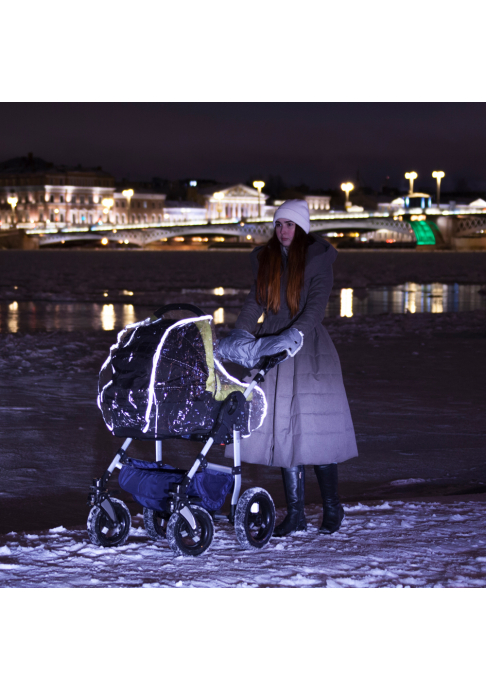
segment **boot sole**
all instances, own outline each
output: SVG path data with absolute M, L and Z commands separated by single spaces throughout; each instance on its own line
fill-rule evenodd
M 273 537 L 281 538 L 292 535 L 299 532 L 303 532 L 307 531 L 307 525 L 305 528 L 301 528 L 294 530 L 291 531 L 284 534 L 273 534 Z
M 343 524 L 345 520 L 345 515 L 336 529 L 332 530 L 318 528 L 320 529 L 318 530 L 320 534 L 324 534 L 328 535 L 333 534 L 339 530 Z

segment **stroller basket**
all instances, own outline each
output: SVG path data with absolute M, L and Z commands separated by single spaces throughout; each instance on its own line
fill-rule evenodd
M 167 505 L 171 483 L 181 483 L 187 472 L 156 462 L 149 462 L 128 458 L 124 463 L 119 475 L 119 483 L 121 488 L 131 494 L 135 500 L 144 507 L 163 512 L 168 512 Z M 188 497 L 208 511 L 215 511 L 221 509 L 227 496 L 233 485 L 233 475 L 206 468 L 194 475 L 187 490 Z

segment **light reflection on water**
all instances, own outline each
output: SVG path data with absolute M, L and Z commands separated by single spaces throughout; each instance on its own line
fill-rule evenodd
M 339 305 L 335 293 L 331 295 L 331 299 L 326 310 L 326 316 L 334 316 L 339 315 L 349 317 L 359 314 L 404 313 L 435 313 L 468 311 L 486 307 L 486 295 L 478 293 L 482 285 L 463 285 L 455 284 L 451 285 L 436 283 L 420 284 L 410 282 L 402 285 L 369 289 L 342 289 L 339 294 Z
M 326 310 L 327 317 L 340 316 L 346 318 L 361 314 L 400 313 L 434 313 L 467 311 L 486 307 L 486 287 L 479 285 L 448 285 L 436 283 L 418 284 L 409 282 L 402 285 L 367 289 L 346 288 L 332 291 Z M 128 324 L 145 319 L 152 314 L 154 309 L 147 305 L 83 303 L 75 302 L 31 302 L 0 302 L 0 333 L 7 333 L 62 330 L 119 331 Z M 188 301 L 200 307 L 207 313 L 213 314 L 215 324 L 234 325 L 248 291 L 229 288 L 218 287 L 213 289 L 172 291 L 168 302 L 183 301 Z M 221 306 L 221 297 L 229 297 L 228 305 Z M 482 288 L 484 293 L 477 292 Z M 219 298 L 215 303 L 214 296 Z

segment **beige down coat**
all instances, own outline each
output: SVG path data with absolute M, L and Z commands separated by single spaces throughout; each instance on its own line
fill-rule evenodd
M 257 323 L 264 310 L 256 301 L 256 278 L 258 270 L 258 254 L 263 247 L 255 248 L 250 256 L 255 281 L 235 325 L 239 329 L 244 329 L 257 336 L 278 334 L 291 326 L 300 330 L 304 336 L 303 347 L 298 353 L 270 371 L 262 385 L 268 404 L 268 411 L 262 426 L 241 442 L 241 459 L 245 462 L 286 468 L 298 465 L 317 465 L 342 462 L 358 455 L 354 430 L 341 372 L 339 357 L 328 333 L 322 322 L 333 283 L 332 265 L 338 253 L 324 238 L 312 236 L 315 241 L 307 249 L 304 283 L 297 315 L 292 320 L 286 300 L 287 269 L 284 269 L 281 281 L 281 308 L 277 314 L 265 313 L 263 323 Z M 226 448 L 226 455 L 232 457 L 232 445 Z

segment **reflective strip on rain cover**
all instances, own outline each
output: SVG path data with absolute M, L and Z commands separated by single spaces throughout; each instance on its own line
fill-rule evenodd
M 124 464 L 119 474 L 119 483 L 121 488 L 131 494 L 138 503 L 145 507 L 160 511 L 167 511 L 167 503 L 171 483 L 180 483 L 186 474 L 185 470 L 177 470 L 169 465 L 140 461 L 133 459 L 129 459 L 128 464 Z M 233 483 L 232 475 L 211 470 L 205 469 L 194 476 L 189 485 L 187 493 L 189 498 L 199 498 L 202 506 L 207 510 L 215 511 L 221 508 Z

